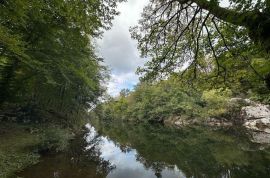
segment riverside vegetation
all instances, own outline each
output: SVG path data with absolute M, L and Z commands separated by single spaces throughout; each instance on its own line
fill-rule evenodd
M 184 121 L 192 121 L 192 120 L 198 124 L 203 123 L 209 120 L 209 118 L 213 118 L 234 123 L 241 122 L 242 119 L 240 114 L 242 107 L 249 105 L 242 98 L 249 98 L 254 101 L 269 104 L 269 94 L 267 90 L 256 88 L 244 91 L 234 90 L 237 84 L 233 83 L 231 87 L 229 85 L 222 87 L 215 88 L 206 82 L 201 85 L 199 82 L 196 86 L 189 86 L 183 83 L 183 81 L 176 76 L 173 76 L 168 79 L 154 83 L 149 83 L 143 82 L 137 85 L 134 91 L 124 90 L 121 91 L 119 96 L 115 98 L 110 98 L 105 102 L 97 106 L 95 110 L 95 116 L 100 118 L 113 119 L 117 119 L 133 121 L 146 122 L 169 123 L 174 119 L 180 118 Z M 254 86 L 259 86 L 257 82 Z
M 126 0 L 56 0 L 52 1 L 20 0 L 0 0 L 0 155 L 0 177 L 14 177 L 16 173 L 28 166 L 38 162 L 41 153 L 54 152 L 61 152 L 68 148 L 69 142 L 80 131 L 82 126 L 91 118 L 108 122 L 115 120 L 132 121 L 133 125 L 138 122 L 145 124 L 163 123 L 168 124 L 173 123 L 179 127 L 194 125 L 208 124 L 213 120 L 223 126 L 232 124 L 242 123 L 241 109 L 250 103 L 257 105 L 264 104 L 268 114 L 270 101 L 270 63 L 269 59 L 270 43 L 270 1 L 229 0 L 230 6 L 222 8 L 220 0 L 163 0 L 151 0 L 142 13 L 142 18 L 137 26 L 130 28 L 131 36 L 138 41 L 138 47 L 143 57 L 148 57 L 149 61 L 136 72 L 141 76 L 139 84 L 132 91 L 125 89 L 121 91 L 119 96 L 114 98 L 106 96 L 104 83 L 109 77 L 107 68 L 103 64 L 103 60 L 96 55 L 95 51 L 94 38 L 101 37 L 103 31 L 111 28 L 112 21 L 117 14 L 117 4 Z M 254 122 L 267 130 L 270 126 L 270 115 L 263 115 L 264 125 Z M 262 167 L 264 177 L 269 171 L 268 157 Z M 166 135 L 167 140 L 174 135 L 173 134 Z M 267 149 L 262 154 L 269 156 Z M 157 129 L 163 132 L 167 129 Z M 94 109 L 89 114 L 89 109 Z
M 0 0 L 0 7 L 0 112 L 0 177 L 8 177 L 27 166 L 37 162 L 40 152 L 64 150 L 68 144 L 69 139 L 77 132 L 86 121 L 86 116 L 88 108 L 95 104 L 104 91 L 104 87 L 100 84 L 107 78 L 107 70 L 102 64 L 102 59 L 95 54 L 93 39 L 100 36 L 103 30 L 110 28 L 112 19 L 117 14 L 116 7 L 118 0 L 113 1 L 109 0 L 73 1 L 57 0 L 53 1 L 19 0 L 10 1 Z

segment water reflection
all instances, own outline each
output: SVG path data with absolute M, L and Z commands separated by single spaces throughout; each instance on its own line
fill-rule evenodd
M 269 145 L 264 145 L 252 143 L 247 133 L 239 128 L 234 128 L 226 130 L 215 130 L 207 128 L 187 128 L 179 130 L 172 128 L 166 128 L 159 125 L 154 126 L 147 124 L 138 124 L 122 122 L 106 122 L 99 121 L 92 123 L 97 130 L 99 134 L 107 136 L 121 147 L 130 147 L 136 149 L 136 159 L 139 163 L 144 165 L 144 169 L 152 171 L 156 177 L 174 177 L 174 175 L 182 177 L 245 177 L 257 177 L 261 178 L 265 177 L 269 178 L 270 172 L 270 152 Z
M 183 173 L 178 169 L 176 165 L 170 166 L 165 166 L 161 169 L 159 169 L 159 163 L 155 163 L 151 166 L 147 168 L 145 167 L 143 159 L 139 156 L 136 150 L 131 148 L 127 146 L 122 146 L 104 136 L 99 136 L 99 144 L 97 145 L 90 144 L 86 149 L 91 149 L 96 146 L 96 147 L 101 153 L 100 158 L 109 162 L 114 168 L 107 176 L 107 178 L 128 178 L 126 177 L 135 178 L 154 178 L 159 177 L 157 178 L 163 177 L 176 178 L 185 177 Z M 86 137 L 87 142 L 90 143 L 97 138 L 97 133 L 94 128 L 89 123 L 86 127 L 90 130 Z
M 172 128 L 165 128 L 161 126 L 153 126 L 145 124 L 124 123 L 95 121 L 92 125 L 88 124 L 86 133 L 74 140 L 68 152 L 64 154 L 45 156 L 40 163 L 26 170 L 18 175 L 27 178 L 104 178 L 167 178 L 202 177 L 213 178 L 222 177 L 226 178 L 233 177 L 247 177 L 269 178 L 270 172 L 270 152 L 269 145 L 262 145 L 251 143 L 246 133 L 238 130 L 214 130 L 203 128 L 190 128 L 182 130 L 176 130 Z

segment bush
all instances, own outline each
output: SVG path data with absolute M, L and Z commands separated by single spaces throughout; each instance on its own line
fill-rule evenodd
M 28 130 L 26 126 L 20 125 L 13 123 L 0 122 L 0 178 L 15 177 L 14 173 L 20 171 L 23 169 L 38 162 L 39 156 L 35 151 L 36 145 L 39 143 L 38 134 L 31 134 Z
M 199 117 L 199 113 L 201 112 L 202 108 L 201 93 L 192 89 L 188 88 L 182 88 L 180 82 L 172 78 L 155 84 L 143 83 L 139 84 L 134 91 L 129 93 L 125 95 L 121 95 L 117 98 L 111 99 L 104 103 L 98 106 L 95 111 L 98 116 L 102 118 L 109 119 L 116 119 L 135 120 L 155 122 L 161 122 L 170 117 L 171 116 L 175 116 L 184 115 L 190 117 Z
M 40 142 L 38 146 L 38 150 L 42 152 L 48 152 L 46 151 L 57 152 L 64 151 L 67 147 L 69 143 L 69 141 L 72 137 L 72 135 L 68 129 L 64 129 L 57 127 L 49 127 L 45 129 L 44 130 L 40 137 Z
M 227 89 L 211 89 L 213 90 L 208 90 L 203 92 L 202 97 L 206 104 L 205 111 L 206 116 L 219 116 L 224 115 L 227 111 L 228 100 L 231 98 L 232 94 L 231 90 Z
M 18 152 L 14 152 L 13 150 L 10 152 L 3 152 L 1 149 L 0 151 L 0 177 L 2 178 L 6 178 L 11 176 L 12 174 L 13 176 L 16 171 L 19 171 L 27 167 L 28 166 L 33 165 L 37 163 L 39 158 L 39 155 L 30 151 Z

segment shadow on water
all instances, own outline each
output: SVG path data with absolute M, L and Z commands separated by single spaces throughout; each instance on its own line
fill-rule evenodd
M 270 150 L 269 145 L 261 145 L 250 142 L 246 133 L 241 131 L 237 128 L 228 130 L 215 130 L 201 127 L 181 129 L 167 128 L 157 125 L 127 123 L 123 122 L 106 122 L 97 120 L 87 126 L 87 132 L 73 141 L 68 152 L 56 155 L 50 155 L 43 157 L 40 163 L 25 170 L 18 175 L 25 178 L 98 178 L 106 177 L 109 178 L 162 178 L 197 177 L 216 178 L 242 177 L 246 178 L 253 177 L 264 178 L 269 178 L 270 172 Z

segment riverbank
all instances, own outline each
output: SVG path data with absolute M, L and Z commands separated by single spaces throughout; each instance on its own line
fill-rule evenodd
M 194 95 L 188 97 L 190 98 L 184 100 L 179 96 L 171 97 L 166 99 L 160 95 L 155 95 L 155 99 L 150 100 L 143 97 L 139 100 L 136 91 L 126 96 L 121 96 L 101 104 L 92 113 L 94 118 L 105 118 L 108 120 L 124 120 L 134 122 L 140 122 L 153 124 L 158 123 L 179 128 L 194 126 L 194 125 L 212 127 L 216 128 L 223 127 L 241 127 L 249 132 L 253 136 L 252 141 L 259 143 L 263 143 L 270 144 L 270 106 L 259 101 L 246 98 L 234 98 L 224 94 L 224 91 L 211 90 L 203 93 L 203 96 L 197 97 L 200 99 L 194 100 Z M 177 100 L 178 98 L 179 102 L 172 102 L 172 100 Z
M 170 126 L 172 125 L 179 128 L 187 126 L 196 125 L 203 125 L 213 127 L 241 127 L 249 132 L 250 136 L 252 142 L 263 144 L 270 144 L 270 106 L 260 103 L 252 101 L 249 99 L 235 98 L 231 98 L 228 102 L 228 108 L 233 108 L 228 110 L 227 114 L 220 117 L 210 117 L 201 119 L 193 118 L 189 118 L 178 116 L 170 117 L 164 120 L 164 124 Z
M 225 127 L 240 126 L 252 131 L 257 132 L 265 133 L 266 134 L 270 134 L 270 105 L 265 105 L 261 103 L 255 102 L 248 99 L 236 98 L 231 98 L 228 102 L 227 107 L 232 109 L 227 109 L 227 113 L 219 116 L 215 116 L 204 118 L 199 119 L 190 117 L 172 116 L 163 120 L 164 123 L 168 125 L 173 125 L 177 127 L 182 127 L 190 125 L 202 125 L 218 127 Z M 269 141 L 270 143 L 270 138 Z
M 35 148 L 38 144 L 38 135 L 32 134 L 28 131 L 26 131 L 28 127 L 16 124 L 9 124 L 1 122 L 0 129 L 0 171 L 1 169 L 0 176 L 2 178 L 11 177 L 17 171 L 21 170 L 30 165 L 37 163 L 40 155 L 35 151 Z
M 59 152 L 64 150 L 67 148 L 69 141 L 72 137 L 70 130 L 50 125 L 34 124 L 26 124 L 10 122 L 0 122 L 0 172 L 0 178 L 14 177 L 16 172 L 20 171 L 29 166 L 38 163 L 40 157 L 43 153 L 50 152 Z
M 151 178 L 162 177 L 166 178 L 187 177 L 206 177 L 265 178 L 269 178 L 270 149 L 269 145 L 264 145 L 251 142 L 250 141 L 245 131 L 240 128 L 224 128 L 214 129 L 210 127 L 197 126 L 178 129 L 171 127 L 165 127 L 160 124 L 138 123 L 116 120 L 94 120 L 88 125 L 85 134 L 79 135 L 72 141 L 68 151 L 58 154 L 43 156 L 41 161 L 37 165 L 31 166 L 22 171 L 18 176 L 28 178 L 46 178 L 50 177 L 71 178 L 83 178 L 87 177 L 96 178 L 139 178 L 144 177 Z
M 61 112 L 57 112 L 53 110 L 49 110 L 36 105 L 24 104 L 26 105 L 11 103 L 6 103 L 2 105 L 1 104 L 0 113 L 0 178 L 14 177 L 16 172 L 19 172 L 29 166 L 37 163 L 42 155 L 49 153 L 57 153 L 66 151 L 72 139 L 82 131 L 82 127 L 87 122 L 86 115 L 78 114 L 76 117 L 71 115 L 68 116 Z

